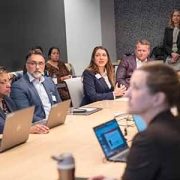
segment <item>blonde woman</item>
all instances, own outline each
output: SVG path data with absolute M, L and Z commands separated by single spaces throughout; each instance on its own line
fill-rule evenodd
M 180 10 L 174 9 L 176 10 L 173 10 L 170 16 L 169 26 L 165 29 L 164 38 L 164 44 L 165 52 L 167 56 L 166 61 L 167 64 L 171 66 L 176 70 L 180 70 Z

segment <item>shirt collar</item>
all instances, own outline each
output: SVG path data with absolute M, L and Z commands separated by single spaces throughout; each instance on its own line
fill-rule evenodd
M 27 73 L 27 74 L 29 78 L 30 82 L 34 82 L 38 80 L 36 79 L 28 72 Z M 40 80 L 39 81 L 40 83 L 44 82 L 45 79 L 44 76 L 41 76 Z
M 103 77 L 107 76 L 107 72 L 105 68 L 104 74 L 103 72 L 102 77 Z
M 147 62 L 147 58 L 143 61 L 139 60 L 136 56 L 136 62 L 141 62 L 144 63 L 142 62 Z

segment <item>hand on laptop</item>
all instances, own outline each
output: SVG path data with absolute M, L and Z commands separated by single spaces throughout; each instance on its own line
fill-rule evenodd
M 45 134 L 49 133 L 49 128 L 46 126 L 42 124 L 36 124 L 32 126 L 31 125 L 30 132 L 30 133 L 35 134 Z

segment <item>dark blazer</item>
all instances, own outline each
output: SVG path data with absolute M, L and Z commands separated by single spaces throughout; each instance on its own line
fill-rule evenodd
M 176 119 L 169 111 L 165 111 L 156 116 L 149 125 L 145 131 L 139 133 L 134 137 L 133 141 L 127 161 L 127 165 L 123 176 L 123 180 L 180 180 L 180 170 L 179 166 L 180 160 L 180 119 Z
M 35 110 L 34 114 L 33 121 L 34 122 L 41 120 L 45 118 L 45 113 L 42 102 L 39 96 L 37 91 L 32 82 L 29 81 L 29 78 L 27 74 L 24 74 L 22 78 L 12 84 L 11 91 L 11 96 L 15 103 L 18 109 L 21 109 L 26 107 L 35 106 Z M 49 98 L 51 105 L 52 105 L 61 101 L 59 94 L 55 85 L 50 77 L 44 77 L 45 79 L 43 83 L 44 86 Z M 54 96 L 55 98 L 55 99 L 53 98 Z
M 122 84 L 126 86 L 127 89 L 129 87 L 130 79 L 134 70 L 137 68 L 136 60 L 136 56 L 134 55 L 130 55 L 132 56 L 127 56 L 121 60 L 119 65 L 118 66 L 116 74 L 116 82 L 118 82 L 118 84 Z M 152 59 L 148 58 L 147 60 L 149 61 Z
M 110 89 L 106 83 L 103 77 L 99 74 L 94 74 L 93 72 L 86 70 L 83 73 L 83 83 L 84 93 L 84 97 L 82 105 L 88 104 L 94 102 L 102 100 L 110 100 L 114 99 L 113 90 L 113 88 Z
M 8 108 L 9 112 L 12 112 L 16 110 L 16 108 L 15 104 L 11 98 L 7 96 L 5 96 L 4 99 Z M 0 133 L 3 133 L 4 125 L 6 117 L 6 115 L 0 107 Z
M 163 44 L 165 51 L 165 53 L 169 56 L 170 56 L 172 52 L 173 38 L 173 28 L 167 27 L 165 29 L 164 35 Z M 180 32 L 178 35 L 177 42 L 177 46 L 178 50 L 177 53 L 180 54 Z

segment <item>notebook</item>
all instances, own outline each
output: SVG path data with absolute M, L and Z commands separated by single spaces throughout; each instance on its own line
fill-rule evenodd
M 117 162 L 126 162 L 126 158 L 129 151 L 129 148 L 126 141 L 118 124 L 116 120 L 114 119 L 99 125 L 93 128 L 94 131 L 100 145 L 102 149 L 107 160 Z
M 94 107 L 80 107 L 78 108 L 72 108 L 71 113 L 74 115 L 90 115 L 101 110 L 102 110 L 102 108 Z
M 4 127 L 2 138 L 1 140 L 0 138 L 0 152 L 2 152 L 13 147 L 22 143 L 26 142 L 29 136 L 30 128 L 32 124 L 33 115 L 34 111 L 34 107 L 29 107 L 24 109 L 23 109 L 7 114 L 5 122 Z
M 147 124 L 146 123 L 141 116 L 137 115 L 134 115 L 132 116 L 138 131 L 140 132 L 145 130 L 147 128 Z
M 70 105 L 71 100 L 65 100 L 67 101 L 63 101 L 56 104 L 52 105 L 51 110 L 49 114 L 49 115 L 48 119 L 43 120 L 35 122 L 36 123 L 32 123 L 35 125 L 36 124 L 43 124 L 49 127 L 49 128 L 53 128 L 60 125 L 64 124 L 66 117 L 67 116 Z

